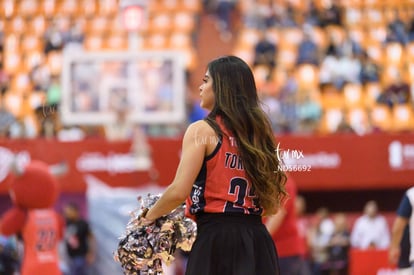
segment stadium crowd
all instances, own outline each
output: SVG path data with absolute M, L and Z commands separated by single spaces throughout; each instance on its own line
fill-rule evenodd
M 380 131 L 401 132 L 414 130 L 414 97 L 412 86 L 414 81 L 414 5 L 411 1 L 361 0 L 307 0 L 207 0 L 203 1 L 177 0 L 152 0 L 149 9 L 150 26 L 142 32 L 144 49 L 167 49 L 178 47 L 188 51 L 187 76 L 194 72 L 197 56 L 195 45 L 199 17 L 206 11 L 217 15 L 217 25 L 224 43 L 233 43 L 233 53 L 245 59 L 253 67 L 263 106 L 270 116 L 275 133 L 312 134 L 351 133 L 361 135 Z M 1 0 L 0 16 L 0 138 L 69 138 L 80 139 L 86 137 L 105 136 L 105 126 L 63 125 L 60 120 L 62 58 L 65 51 L 90 51 L 127 50 L 129 37 L 119 21 L 118 0 L 81 0 L 82 4 L 75 0 Z M 348 274 L 334 271 L 348 272 L 349 248 L 373 248 L 386 249 L 389 244 L 389 220 L 378 214 L 377 202 L 369 202 L 358 220 L 342 213 L 330 214 L 328 209 L 322 208 L 315 213 L 299 214 L 299 228 L 306 246 L 303 256 L 308 260 L 314 274 Z M 149 136 L 174 136 L 180 134 L 185 125 L 151 125 L 145 128 Z M 183 124 L 202 118 L 205 114 L 188 95 L 187 119 Z M 175 15 L 184 11 L 188 13 L 175 30 L 170 29 Z
M 323 133 L 348 132 L 363 134 L 379 131 L 408 131 L 414 128 L 412 87 L 414 23 L 412 19 L 413 5 L 406 1 L 258 1 L 244 0 L 238 1 L 216 0 L 204 1 L 202 6 L 198 1 L 166 1 L 156 0 L 149 2 L 149 25 L 141 31 L 144 49 L 173 49 L 179 47 L 186 52 L 187 75 L 191 75 L 197 63 L 196 43 L 199 18 L 203 12 L 213 12 L 217 18 L 217 26 L 222 34 L 221 39 L 234 45 L 232 53 L 245 59 L 254 70 L 264 106 L 270 115 L 276 133 Z M 99 1 L 85 0 L 83 5 L 78 5 L 73 1 L 44 1 L 20 0 L 16 1 L 3 1 L 4 7 L 0 21 L 0 85 L 1 91 L 0 132 L 2 136 L 31 138 L 39 136 L 53 137 L 64 128 L 59 119 L 59 108 L 62 98 L 61 73 L 63 52 L 123 50 L 128 49 L 128 34 L 120 23 L 118 1 L 114 0 Z M 184 127 L 169 126 L 173 131 L 158 131 L 165 126 L 151 127 L 150 135 L 179 135 Z M 80 126 L 86 136 L 102 134 L 102 128 Z M 184 124 L 203 115 L 192 117 L 195 111 L 192 100 L 188 100 L 188 120 Z
M 365 134 L 377 131 L 407 131 L 413 129 L 413 99 L 411 89 L 411 48 L 413 44 L 413 33 L 412 6 L 405 1 L 241 1 L 242 25 L 235 47 L 235 52 L 249 60 L 255 71 L 264 102 L 267 106 L 276 132 L 287 133 L 316 133 L 352 132 L 358 134 Z

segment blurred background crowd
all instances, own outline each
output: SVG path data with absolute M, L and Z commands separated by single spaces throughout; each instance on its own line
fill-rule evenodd
M 198 105 L 198 89 L 208 60 L 222 54 L 238 55 L 248 62 L 254 72 L 263 107 L 269 115 L 275 134 L 318 135 L 341 133 L 364 135 L 378 132 L 397 133 L 413 132 L 414 125 L 414 1 L 409 0 L 207 0 L 149 0 L 147 22 L 138 33 L 142 50 L 166 50 L 179 49 L 185 53 L 186 118 L 181 123 L 141 125 L 135 132 L 137 150 L 147 151 L 145 137 L 179 137 L 188 124 L 204 117 L 206 113 Z M 11 139 L 57 138 L 62 140 L 101 137 L 112 139 L 128 138 L 133 127 L 126 120 L 121 110 L 115 125 L 66 125 L 61 121 L 60 112 L 62 96 L 62 75 L 63 57 L 66 53 L 126 51 L 130 48 L 130 35 L 121 23 L 119 11 L 120 0 L 0 0 L 0 138 Z M 389 246 L 391 224 L 395 213 L 389 211 L 381 213 L 381 204 L 374 201 L 368 201 L 360 213 L 331 213 L 330 209 L 313 207 L 310 212 L 305 209 L 306 199 L 298 195 L 298 231 L 303 239 L 302 257 L 307 260 L 313 274 L 348 274 L 350 248 L 385 250 Z M 181 275 L 182 269 L 178 265 L 168 271 Z M 2 247 L 7 248 L 10 240 L 5 240 Z
M 361 135 L 379 131 L 409 131 L 413 129 L 413 98 L 412 94 L 414 43 L 413 3 L 409 1 L 341 1 L 337 0 L 291 1 L 214 0 L 206 1 L 174 0 L 167 1 L 148 1 L 148 22 L 139 32 L 142 42 L 141 49 L 162 50 L 180 49 L 185 52 L 187 92 L 187 119 L 183 124 L 196 120 L 205 114 L 197 106 L 198 88 L 206 60 L 213 56 L 231 53 L 242 57 L 252 66 L 263 103 L 270 116 L 276 133 L 291 133 L 295 134 L 349 132 Z M 53 137 L 65 128 L 59 117 L 62 85 L 61 80 L 63 56 L 65 52 L 127 51 L 129 47 L 129 37 L 119 17 L 119 1 L 115 0 L 59 0 L 2 0 L 0 20 L 0 83 L 1 93 L 0 132 L 2 136 L 32 138 L 42 136 Z M 184 125 L 151 125 L 150 135 L 180 135 Z M 102 134 L 100 125 L 91 127 L 81 127 L 86 136 Z M 208 29 L 202 23 L 206 14 L 210 19 Z M 160 132 L 159 128 L 173 130 Z

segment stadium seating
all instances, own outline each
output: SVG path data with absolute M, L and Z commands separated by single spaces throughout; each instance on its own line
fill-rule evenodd
M 4 51 L 0 57 L 5 71 L 10 76 L 11 82 L 5 96 L 6 107 L 19 118 L 26 114 L 30 111 L 22 111 L 21 104 L 26 101 L 22 97 L 26 94 L 27 101 L 37 103 L 28 105 L 36 107 L 45 103 L 46 98 L 37 96 L 44 93 L 34 93 L 30 75 L 35 66 L 45 64 L 49 70 L 51 75 L 60 76 L 62 67 L 63 57 L 62 49 L 55 49 L 49 52 L 45 51 L 46 42 L 45 38 L 51 26 L 57 26 L 61 32 L 69 30 L 71 26 L 77 24 L 84 35 L 84 39 L 82 45 L 84 50 L 93 52 L 106 51 L 123 51 L 129 48 L 129 36 L 121 20 L 120 0 L 0 0 L 0 29 L 4 34 Z M 137 34 L 141 41 L 140 45 L 143 49 L 178 50 L 185 52 L 187 69 L 191 72 L 197 65 L 197 59 L 193 37 L 197 27 L 197 19 L 202 8 L 200 1 L 194 0 L 178 0 L 174 1 L 160 0 L 148 1 L 147 16 L 148 21 L 141 28 Z M 30 112 L 34 114 L 34 109 Z
M 286 77 L 286 71 L 292 71 L 297 79 L 299 88 L 305 87 L 316 91 L 326 114 L 320 124 L 331 125 L 332 120 L 338 121 L 337 115 L 328 115 L 339 109 L 343 112 L 342 117 L 354 121 L 366 114 L 368 118 L 376 117 L 373 126 L 388 129 L 388 117 L 393 120 L 394 131 L 404 131 L 411 128 L 412 105 L 386 111 L 376 104 L 376 98 L 393 79 L 393 75 L 396 69 L 410 85 L 414 82 L 414 43 L 410 42 L 405 45 L 397 43 L 384 43 L 387 35 L 387 25 L 394 16 L 394 10 L 398 11 L 402 20 L 407 23 L 411 20 L 414 7 L 414 1 L 410 0 L 388 1 L 384 0 L 349 0 L 340 2 L 343 9 L 343 25 L 313 26 L 309 28 L 313 39 L 323 54 L 328 46 L 330 36 L 336 41 L 342 41 L 347 33 L 364 47 L 372 60 L 382 67 L 380 82 L 363 84 L 351 83 L 344 85 L 337 98 L 325 95 L 319 87 L 319 67 L 308 64 L 297 66 L 298 46 L 304 36 L 303 26 L 282 28 L 274 26 L 267 29 L 265 34 L 279 46 L 275 61 L 277 67 L 273 72 L 272 87 L 282 87 Z M 30 93 L 32 89 L 30 74 L 34 67 L 40 64 L 46 64 L 52 75 L 61 75 L 62 55 L 61 50 L 54 50 L 46 54 L 44 50 L 46 45 L 45 37 L 53 23 L 64 29 L 70 28 L 74 22 L 79 25 L 84 34 L 83 47 L 86 51 L 120 51 L 128 49 L 130 37 L 124 27 L 121 19 L 120 0 L 1 0 L 0 21 L 4 34 L 4 50 L 1 58 L 5 69 L 12 79 L 7 101 L 18 102 L 15 98 L 22 91 Z M 143 49 L 169 49 L 185 51 L 187 69 L 190 73 L 198 66 L 194 37 L 198 27 L 198 17 L 203 9 L 201 1 L 193 0 L 151 0 L 148 7 L 147 21 L 137 33 Z M 260 30 L 240 24 L 239 29 L 235 31 L 233 53 L 244 59 L 252 66 L 254 58 L 254 47 L 260 36 Z M 241 0 L 238 7 L 242 18 L 245 13 L 252 9 L 256 1 Z M 305 1 L 289 1 L 299 15 L 305 8 Z M 315 2 L 317 9 L 324 9 L 329 1 L 319 0 Z M 275 1 L 276 5 L 287 5 L 285 0 Z M 259 69 L 255 74 L 262 77 L 266 73 Z M 329 132 L 336 127 L 320 126 Z M 18 113 L 14 103 L 9 103 L 14 112 Z
M 340 2 L 343 13 L 343 25 L 309 26 L 298 25 L 297 27 L 269 27 L 266 31 L 266 35 L 274 41 L 278 48 L 278 52 L 274 62 L 278 65 L 275 71 L 282 70 L 294 70 L 299 87 L 306 87 L 315 88 L 319 91 L 323 113 L 319 129 L 327 133 L 335 132 L 336 126 L 343 119 L 356 125 L 356 121 L 368 121 L 374 129 L 394 131 L 405 131 L 411 127 L 411 115 L 413 111 L 413 100 L 408 104 L 394 109 L 377 104 L 377 99 L 386 86 L 390 85 L 395 79 L 396 74 L 401 75 L 403 80 L 411 86 L 414 82 L 414 43 L 409 41 L 406 45 L 396 42 L 386 42 L 389 23 L 395 18 L 396 10 L 400 18 L 407 26 L 411 23 L 414 6 L 414 1 L 408 0 L 391 1 L 379 0 L 348 0 Z M 302 40 L 304 31 L 311 33 L 313 40 L 319 48 L 323 58 L 328 46 L 330 38 L 337 43 L 343 41 L 347 35 L 360 44 L 369 56 L 380 68 L 380 78 L 378 82 L 358 83 L 347 83 L 336 93 L 324 93 L 323 88 L 317 88 L 319 81 L 319 67 L 306 64 L 306 66 L 296 64 L 298 45 Z M 254 58 L 254 47 L 259 37 L 259 30 L 253 27 L 242 25 L 235 42 L 234 53 L 246 59 L 251 66 Z M 240 3 L 242 18 L 252 10 L 255 3 L 245 0 Z M 298 1 L 289 1 L 299 15 L 302 9 L 306 8 L 304 2 Z M 314 1 L 316 8 L 321 10 L 327 7 L 331 1 Z M 274 1 L 274 5 L 279 5 L 286 9 L 286 1 Z M 280 86 L 276 82 L 275 87 Z

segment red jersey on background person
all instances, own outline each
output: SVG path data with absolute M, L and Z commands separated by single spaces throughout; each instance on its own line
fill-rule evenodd
M 297 227 L 298 231 L 301 241 L 302 250 L 301 254 L 306 259 L 304 260 L 309 261 L 309 244 L 308 237 L 309 239 L 308 233 L 310 225 L 310 223 L 307 217 L 306 216 L 306 201 L 304 197 L 300 195 L 296 195 L 295 205 L 297 220 Z
M 21 235 L 24 247 L 24 252 L 21 269 L 21 275 L 35 275 L 39 274 L 56 275 L 60 275 L 58 245 L 60 240 L 63 236 L 63 220 L 53 208 L 58 196 L 58 186 L 57 181 L 51 173 L 48 165 L 40 161 L 32 161 L 21 169 L 15 169 L 10 184 L 10 196 L 14 206 L 3 215 L 0 227 L 0 232 L 6 236 L 15 235 Z
M 266 226 L 274 241 L 279 255 L 280 274 L 299 275 L 311 275 L 310 268 L 307 262 L 304 258 L 304 244 L 298 228 L 298 220 L 295 202 L 296 202 L 297 192 L 296 184 L 291 175 L 288 175 L 286 183 L 286 190 L 289 195 L 289 199 L 285 202 L 284 207 L 279 209 L 278 213 L 266 219 Z

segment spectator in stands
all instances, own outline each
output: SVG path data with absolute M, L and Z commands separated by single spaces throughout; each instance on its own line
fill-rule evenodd
M 338 41 L 336 40 L 334 35 L 328 35 L 328 43 L 326 47 L 326 49 L 324 53 L 324 56 L 339 56 L 339 52 L 337 48 L 338 46 Z
M 281 112 L 280 102 L 278 101 L 276 97 L 265 93 L 261 93 L 260 96 L 262 107 L 264 111 L 268 116 L 270 120 L 272 127 L 272 128 L 275 133 L 279 133 L 284 131 L 284 123 L 281 118 L 282 116 L 280 112 Z
M 293 6 L 291 2 L 285 2 L 285 6 L 280 7 L 279 5 L 273 5 L 273 8 L 275 12 L 275 20 L 274 25 L 283 28 L 294 28 L 298 27 L 298 23 L 296 21 L 295 15 L 296 11 Z
M 285 83 L 281 88 L 277 96 L 277 100 L 279 101 L 280 112 L 280 116 L 278 118 L 279 127 L 282 132 L 288 133 L 295 132 L 297 128 L 299 122 L 297 108 L 297 100 L 296 102 L 298 87 L 298 83 L 296 77 L 295 79 L 294 70 L 290 70 L 287 74 L 288 74 L 287 79 Z
M 66 142 L 75 141 L 79 141 L 85 138 L 86 135 L 83 129 L 78 125 L 64 125 L 57 133 L 56 135 L 59 141 Z
M 401 76 L 400 72 L 395 71 L 394 75 L 395 79 L 387 86 L 379 96 L 377 100 L 380 103 L 385 104 L 391 107 L 395 105 L 401 104 L 405 104 L 411 102 L 410 86 Z
M 328 246 L 328 261 L 327 259 L 328 273 L 330 275 L 348 275 L 348 269 L 349 259 L 348 254 L 350 246 L 350 232 L 348 228 L 347 216 L 343 213 L 339 213 L 334 216 L 333 220 L 335 227 L 334 231 L 329 241 Z
M 216 8 L 216 0 L 202 0 L 203 8 L 203 12 L 205 12 L 207 14 L 213 14 L 215 12 Z
M 220 37 L 225 41 L 231 39 L 232 35 L 232 15 L 236 7 L 236 1 L 234 0 L 217 0 L 217 4 L 216 13 L 218 21 L 218 28 L 221 34 Z
M 395 10 L 393 16 L 393 17 L 389 22 L 387 26 L 387 31 L 386 38 L 385 42 L 388 43 L 396 42 L 405 45 L 407 44 L 409 40 L 407 30 L 405 23 L 401 20 L 398 10 Z
M 307 25 L 314 26 L 320 26 L 321 24 L 320 16 L 319 11 L 314 0 L 309 0 L 308 3 L 307 9 L 305 11 L 303 15 L 304 17 L 303 23 Z
M 5 24 L 3 20 L 2 22 L 0 19 L 0 56 L 3 56 L 4 46 L 4 28 Z
M 59 51 L 63 49 L 63 43 L 64 43 L 63 39 L 63 35 L 60 30 L 58 24 L 58 20 L 60 19 L 56 19 L 56 21 L 52 22 L 48 28 L 45 33 L 44 40 L 44 46 L 45 44 L 44 51 L 45 55 L 46 55 L 50 52 L 55 50 Z
M 307 240 L 308 236 L 307 234 L 309 226 L 309 220 L 306 216 L 306 207 L 307 209 L 306 201 L 305 197 L 299 194 L 297 194 L 295 202 L 295 209 L 297 218 L 298 230 L 299 234 L 301 237 L 303 241 L 303 255 L 307 255 L 308 253 L 308 242 Z
M 72 111 L 79 112 L 88 112 L 99 111 L 100 108 L 99 103 L 99 98 L 98 94 L 94 91 L 94 84 L 89 80 L 83 80 L 76 83 L 73 90 L 72 97 L 73 99 L 71 103 L 71 107 Z
M 79 207 L 76 203 L 68 203 L 64 208 L 64 214 L 66 221 L 66 227 L 65 238 L 66 250 L 68 257 L 69 275 L 87 275 L 89 267 L 95 260 L 96 247 L 94 235 L 87 220 L 82 218 Z
M 60 116 L 54 114 L 54 110 L 48 108 L 44 106 L 46 105 L 40 105 L 42 106 L 35 107 L 33 110 L 33 118 L 36 123 L 36 136 L 39 137 L 54 137 L 54 133 L 56 135 L 57 127 L 55 132 L 55 124 L 54 119 L 56 119 L 56 124 L 61 122 L 60 121 Z
M 390 234 L 387 222 L 384 216 L 379 213 L 377 202 L 373 200 L 369 200 L 364 206 L 363 215 L 357 218 L 351 232 L 351 246 L 355 248 L 362 249 L 367 249 L 371 248 L 380 249 L 387 249 L 390 243 Z
M 289 199 L 285 204 L 277 213 L 266 220 L 266 227 L 271 235 L 276 245 L 278 250 L 280 274 L 299 275 L 310 275 L 310 269 L 303 257 L 303 249 L 300 236 L 297 228 L 298 223 L 295 206 L 297 191 L 296 184 L 291 176 L 289 174 L 286 184 L 286 190 L 289 195 Z
M 56 137 L 59 130 L 59 126 L 60 122 L 59 117 L 57 112 L 51 111 L 45 115 L 44 114 L 42 110 L 42 116 L 40 124 L 40 136 L 47 139 L 52 139 Z
M 147 134 L 145 130 L 144 126 L 136 124 L 130 120 L 128 116 L 129 114 L 127 107 L 123 104 L 116 106 L 115 114 L 116 116 L 115 121 L 108 123 L 104 126 L 105 137 L 108 141 L 112 142 L 117 141 L 131 141 L 130 154 L 134 157 L 137 170 L 144 170 L 149 169 L 152 163 L 151 154 L 151 148 L 148 142 L 147 138 Z
M 55 75 L 51 77 L 51 82 L 47 89 L 46 94 L 46 98 L 47 104 L 49 108 L 53 108 L 56 112 L 57 111 L 60 105 L 61 95 L 61 85 L 59 76 Z
M 334 132 L 339 133 L 345 133 L 355 134 L 356 132 L 355 130 L 349 122 L 345 116 L 343 116 L 340 122 L 337 127 L 336 131 Z
M 408 235 L 408 231 L 412 232 L 411 228 L 413 224 L 413 209 L 414 187 L 410 187 L 405 193 L 401 201 L 397 210 L 397 216 L 394 221 L 392 228 L 391 239 L 389 250 L 389 259 L 392 264 L 398 264 L 399 267 L 406 267 L 407 255 L 406 255 L 408 247 L 403 244 L 410 244 L 408 261 L 411 265 L 411 268 L 400 275 L 410 274 L 414 274 L 414 238 Z M 406 242 L 403 241 L 405 237 Z
M 270 72 L 268 66 L 264 65 L 259 65 L 255 67 L 254 68 L 254 74 L 256 81 L 256 87 L 258 91 L 259 96 L 262 94 L 268 94 L 274 96 L 274 95 L 282 84 L 281 82 L 276 82 L 274 79 L 275 74 Z
M 149 171 L 152 166 L 152 149 L 148 141 L 147 134 L 144 126 L 140 125 L 134 125 L 132 131 L 131 144 L 130 151 L 133 156 L 135 160 L 135 167 L 137 171 L 144 170 Z
M 83 48 L 83 44 L 85 37 L 83 30 L 83 26 L 84 22 L 80 19 L 75 20 L 77 21 L 72 22 L 72 23 L 67 33 L 65 33 L 63 37 L 64 41 L 63 40 L 64 45 L 64 49 L 65 51 L 69 49 L 72 50 L 79 50 Z
M 36 64 L 32 69 L 30 73 L 30 79 L 33 84 L 34 91 L 39 91 L 46 92 L 46 91 L 50 84 L 51 78 L 51 74 L 47 64 Z
M 242 19 L 243 24 L 245 28 L 259 29 L 261 25 L 262 19 L 259 14 L 257 6 L 255 1 L 251 0 L 247 0 L 243 2 Z
M 11 237 L 6 237 L 2 235 L 0 237 L 0 275 L 12 275 L 16 274 L 19 269 L 20 263 L 20 258 L 17 238 L 13 236 Z
M 338 77 L 341 73 L 339 70 L 339 57 L 333 50 L 332 53 L 326 54 L 323 58 L 321 64 L 319 68 L 319 81 L 321 85 L 330 84 L 334 85 L 337 89 L 338 87 L 338 83 L 337 81 Z
M 414 17 L 412 17 L 412 18 L 408 24 L 407 28 L 408 38 L 409 42 L 413 42 L 414 40 Z
M 26 138 L 36 138 L 38 135 L 38 131 L 37 127 L 38 127 L 36 119 L 27 114 L 23 116 L 17 117 L 16 121 L 12 124 L 9 130 L 9 138 L 17 139 Z M 23 95 L 23 101 L 27 101 L 29 100 L 27 95 Z
M 345 56 L 359 56 L 363 51 L 363 47 L 354 39 L 353 38 L 348 31 L 345 31 L 345 36 L 342 41 L 341 41 L 336 45 L 336 49 L 335 49 L 337 54 L 342 57 Z
M 340 0 L 332 0 L 331 4 L 328 1 L 328 5 L 322 9 L 321 14 L 320 12 L 321 27 L 325 27 L 331 25 L 343 26 L 343 11 L 340 2 Z
M 297 109 L 296 107 L 299 123 L 297 131 L 301 133 L 313 133 L 317 127 L 321 117 L 322 113 L 322 109 L 319 102 L 314 98 L 314 94 L 311 90 L 305 89 L 299 89 L 297 95 L 296 99 L 297 103 Z
M 133 123 L 129 120 L 128 115 L 128 110 L 124 107 L 126 106 L 121 106 L 116 110 L 115 115 L 115 119 L 113 122 L 107 123 L 104 127 L 105 132 L 105 136 L 107 140 L 112 141 L 128 140 L 132 138 L 133 129 L 134 127 Z
M 2 94 L 0 100 L 0 138 L 6 138 L 10 136 L 10 131 L 14 124 L 18 123 L 17 119 L 16 118 L 10 111 L 6 109 L 5 102 L 4 98 L 6 97 Z
M 264 0 L 266 1 L 260 1 L 246 0 L 243 4 L 243 19 L 244 25 L 248 28 L 262 29 L 266 29 L 273 26 L 280 26 L 280 20 L 281 22 L 280 14 L 284 14 L 285 8 L 284 6 L 278 6 L 276 7 L 272 1 Z
M 351 53 L 350 55 L 342 55 L 339 59 L 338 70 L 339 74 L 337 76 L 336 83 L 338 88 L 341 89 L 347 83 L 359 83 L 359 73 L 361 69 L 361 65 L 360 61 L 356 56 Z
M 310 224 L 309 220 L 306 216 L 306 199 L 302 195 L 298 194 L 295 201 L 295 209 L 297 217 L 297 227 L 299 236 L 301 240 L 301 253 L 302 257 L 304 260 L 306 265 L 310 267 L 309 242 L 309 230 Z
M 5 94 L 9 87 L 10 80 L 10 76 L 9 75 L 4 69 L 3 63 L 1 59 L 1 51 L 0 53 L 0 94 L 3 95 Z
M 276 65 L 277 46 L 275 42 L 270 40 L 266 34 L 266 30 L 262 30 L 260 36 L 260 38 L 256 44 L 254 50 L 254 60 L 253 64 L 254 66 L 261 65 L 265 65 L 269 70 L 269 75 L 272 75 L 274 69 Z
M 328 246 L 335 227 L 333 222 L 330 217 L 328 209 L 324 207 L 317 209 L 313 223 L 310 228 L 309 235 L 309 241 L 311 257 L 311 260 L 313 275 L 320 275 L 328 270 L 327 262 L 329 257 L 329 253 Z
M 299 43 L 298 48 L 298 54 L 296 63 L 297 65 L 302 64 L 310 64 L 314 65 L 319 66 L 319 50 L 317 44 L 314 42 L 312 34 L 310 29 L 308 28 L 304 28 L 304 36 L 303 40 Z
M 350 56 L 344 55 L 342 56 L 337 53 L 332 53 L 334 54 L 329 54 L 324 57 L 321 64 L 319 73 L 320 75 L 320 84 L 332 83 L 340 91 L 347 82 L 354 83 L 359 83 L 361 66 L 360 60 L 356 58 L 356 56 L 351 54 Z
M 373 82 L 379 82 L 380 78 L 381 69 L 379 65 L 374 62 L 373 61 L 366 52 L 363 52 L 362 54 L 358 56 L 360 60 L 361 64 L 360 70 L 359 73 L 359 81 L 361 84 L 365 84 Z

